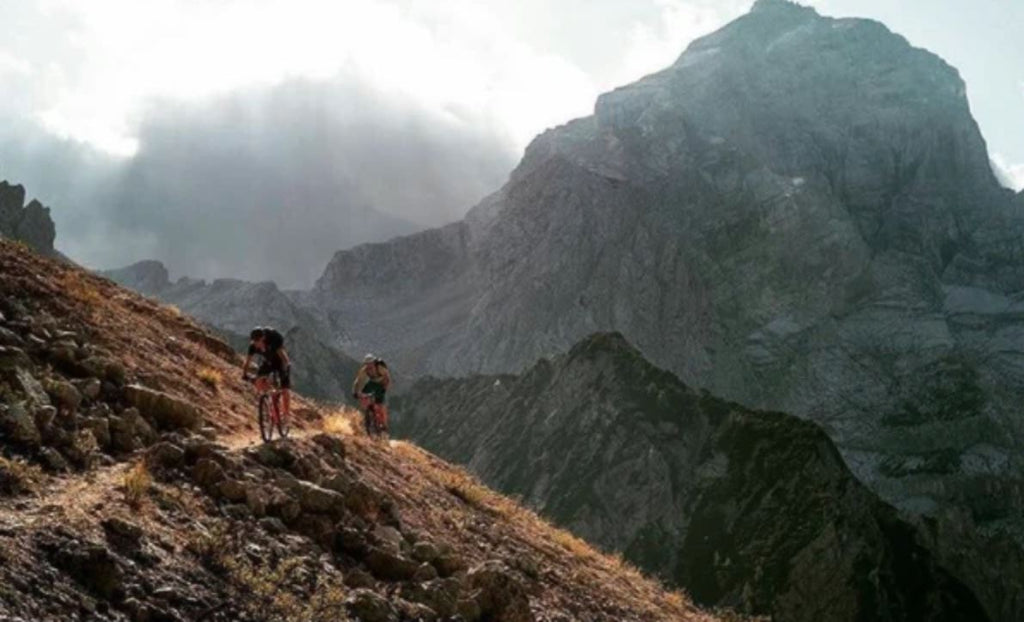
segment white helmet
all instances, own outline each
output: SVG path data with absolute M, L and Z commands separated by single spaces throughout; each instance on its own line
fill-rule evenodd
M 365 355 L 363 360 L 364 364 L 373 362 L 376 360 L 376 356 L 372 354 L 369 353 Z

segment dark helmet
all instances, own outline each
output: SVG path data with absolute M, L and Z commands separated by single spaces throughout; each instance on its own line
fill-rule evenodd
M 253 328 L 250 334 L 250 340 L 256 340 L 264 337 L 266 328 L 262 327 L 256 326 L 258 327 Z

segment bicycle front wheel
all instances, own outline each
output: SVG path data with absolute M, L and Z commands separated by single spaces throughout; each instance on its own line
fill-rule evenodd
M 287 438 L 289 431 L 289 423 L 287 415 L 282 410 L 280 403 L 280 398 L 279 395 L 275 401 L 275 409 L 278 434 L 282 438 Z
M 258 410 L 258 419 L 261 437 L 264 442 L 271 442 L 273 434 L 273 425 L 271 419 L 271 409 L 272 405 L 268 396 L 265 394 L 260 396 Z

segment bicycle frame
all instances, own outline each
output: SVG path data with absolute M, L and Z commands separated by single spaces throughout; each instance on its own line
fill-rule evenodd
M 273 434 L 273 429 L 276 427 L 281 437 L 286 437 L 288 425 L 281 411 L 282 390 L 278 384 L 276 377 L 263 376 L 250 379 L 254 387 L 260 412 L 260 431 L 264 441 L 269 442 Z M 269 419 L 265 429 L 262 414 L 264 401 L 267 405 L 267 414 Z
M 359 397 L 360 408 L 363 413 L 372 416 L 374 425 L 377 430 L 378 434 L 387 430 L 387 420 L 386 411 L 383 405 L 376 403 L 373 395 L 367 394 L 360 394 Z M 369 429 L 366 432 L 372 436 Z M 367 419 L 364 423 L 369 423 Z

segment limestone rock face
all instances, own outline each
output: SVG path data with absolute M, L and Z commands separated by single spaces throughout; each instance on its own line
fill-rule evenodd
M 25 188 L 20 185 L 11 185 L 4 180 L 0 185 L 0 236 L 21 241 L 42 254 L 55 257 L 54 241 L 56 236 L 55 226 L 50 216 L 50 211 L 35 199 L 25 205 Z
M 422 381 L 393 405 L 395 429 L 443 456 L 464 463 L 495 488 L 521 497 L 549 518 L 606 549 L 622 551 L 630 561 L 686 589 L 699 603 L 733 607 L 782 621 L 903 620 L 990 620 L 971 590 L 949 572 L 926 547 L 925 537 L 853 477 L 827 435 L 816 425 L 787 415 L 752 411 L 684 386 L 674 375 L 651 365 L 618 334 L 601 334 L 585 340 L 561 358 L 541 362 L 520 376 L 477 376 L 465 379 Z
M 930 516 L 961 504 L 981 484 L 1007 490 L 991 518 L 1015 521 L 1023 509 L 1008 490 L 1024 471 L 1018 397 L 1024 390 L 1024 256 L 1018 252 L 1024 235 L 1020 197 L 998 185 L 956 69 L 871 20 L 830 19 L 787 1 L 759 2 L 751 13 L 692 44 L 670 68 L 600 97 L 593 115 L 545 132 L 530 145 L 506 186 L 472 210 L 464 221 L 409 237 L 339 252 L 309 295 L 324 318 L 343 318 L 356 348 L 381 348 L 404 371 L 438 376 L 522 371 L 542 356 L 557 355 L 593 331 L 620 331 L 650 359 L 690 383 L 749 406 L 790 412 L 822 424 L 855 474 L 900 510 Z

